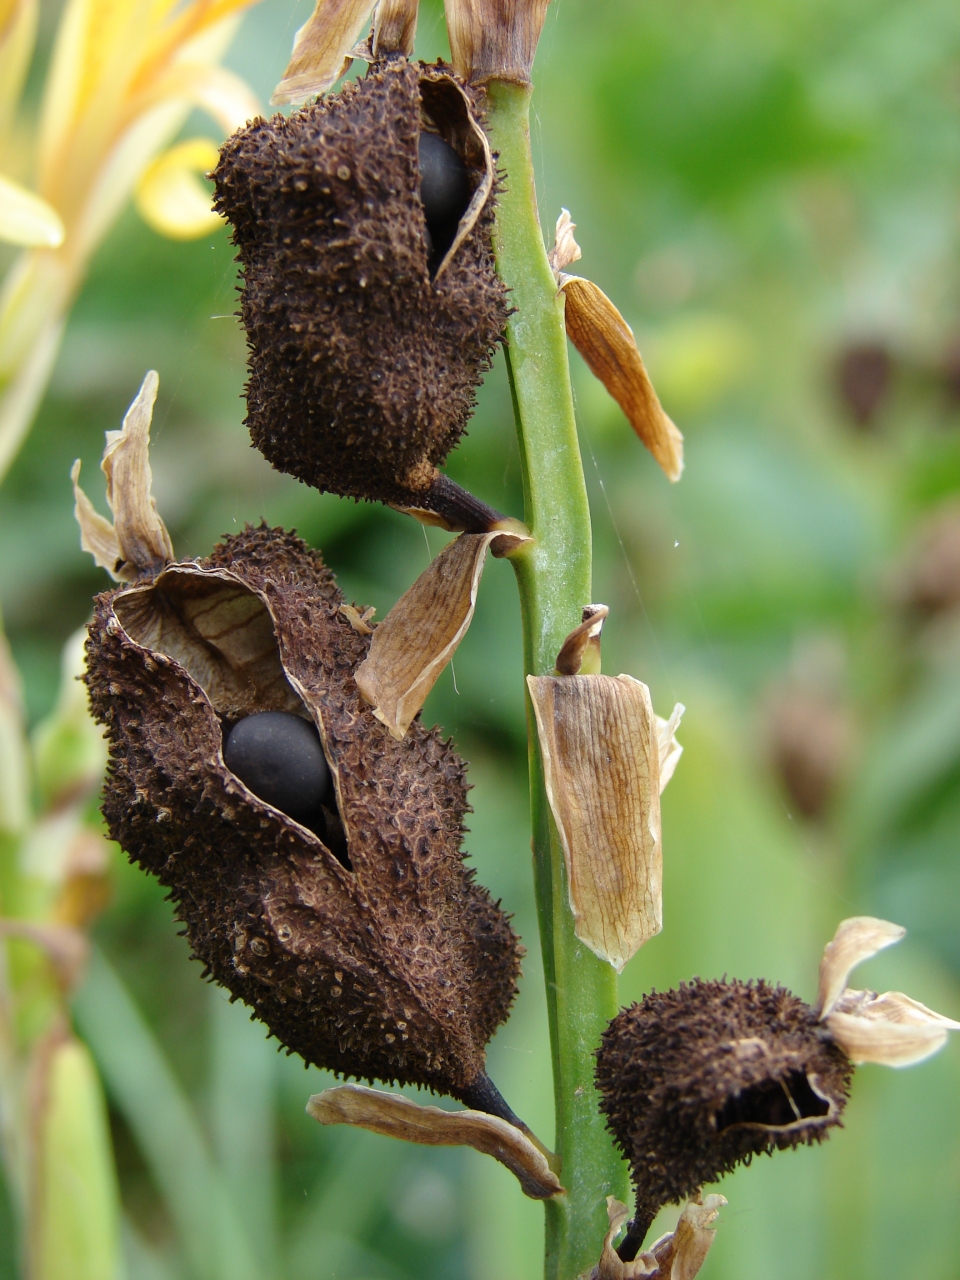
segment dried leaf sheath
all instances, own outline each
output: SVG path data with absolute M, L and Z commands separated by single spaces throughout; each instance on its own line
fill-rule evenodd
M 463 764 L 447 743 L 418 724 L 397 744 L 361 701 L 352 677 L 369 644 L 338 611 L 343 598 L 319 556 L 290 535 L 260 527 L 226 541 L 206 563 L 175 565 L 144 585 L 100 596 L 88 646 L 90 695 L 95 714 L 107 727 L 112 756 L 103 807 L 113 838 L 171 889 L 195 952 L 220 982 L 249 1004 L 282 1042 L 309 1061 L 355 1077 L 419 1083 L 463 1097 L 483 1072 L 484 1045 L 509 1010 L 518 974 L 519 946 L 502 913 L 473 881 L 459 851 L 466 802 Z M 337 814 L 329 814 L 327 842 L 255 797 L 222 764 L 222 725 L 253 710 L 296 709 L 316 722 L 335 782 Z
M 658 727 L 646 686 L 628 676 L 527 677 L 543 755 L 547 794 L 564 849 L 571 907 L 577 936 L 619 971 L 633 953 L 661 929 L 661 886 L 660 755 Z
M 440 68 L 420 68 L 400 58 L 372 68 L 365 78 L 289 116 L 256 121 L 226 142 L 215 176 L 217 209 L 231 221 L 243 273 L 241 314 L 249 345 L 248 425 L 255 445 L 274 466 L 322 490 L 402 506 L 438 510 L 431 495 L 438 468 L 463 434 L 475 402 L 475 391 L 505 333 L 506 294 L 494 267 L 492 251 L 494 164 L 485 135 L 476 118 L 473 95 Z M 417 152 L 422 127 L 438 133 L 462 157 L 473 195 L 449 250 L 432 278 Z

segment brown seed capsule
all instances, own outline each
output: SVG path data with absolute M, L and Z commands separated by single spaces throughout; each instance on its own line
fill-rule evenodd
M 441 67 L 420 67 L 399 58 L 374 66 L 365 78 L 284 118 L 256 121 L 226 141 L 217 170 L 215 207 L 231 221 L 243 274 L 241 313 L 249 344 L 248 425 L 255 445 L 274 466 L 324 491 L 442 513 L 453 527 L 487 528 L 491 514 L 449 512 L 452 485 L 435 470 L 460 439 L 475 402 L 475 390 L 504 335 L 507 307 L 491 250 L 495 178 L 492 155 L 476 114 L 478 96 Z M 434 262 L 421 190 L 420 131 L 439 135 L 463 162 L 470 199 L 441 262 Z
M 630 1163 L 637 1196 L 636 1216 L 618 1252 L 623 1260 L 633 1259 L 660 1206 L 686 1198 L 755 1155 L 821 1141 L 839 1121 L 848 1093 L 852 1065 L 811 1008 L 782 987 L 756 982 L 698 981 L 664 993 L 653 993 L 622 1012 L 609 1024 L 598 1052 L 597 1082 L 608 1125 Z
M 168 565 L 155 575 L 99 596 L 88 643 L 88 683 L 94 715 L 108 728 L 110 763 L 103 808 L 112 838 L 170 889 L 196 955 L 216 980 L 246 1002 L 288 1048 L 313 1063 L 348 1076 L 425 1085 L 512 1119 L 484 1072 L 484 1047 L 514 1000 L 521 948 L 504 914 L 474 879 L 460 852 L 466 793 L 463 762 L 439 733 L 416 722 L 402 742 L 395 741 L 359 696 L 353 676 L 370 643 L 340 611 L 342 596 L 320 557 L 292 535 L 261 526 L 224 541 L 207 561 Z M 223 762 L 224 739 L 237 720 L 264 711 L 291 713 L 315 724 L 332 782 L 320 821 L 308 828 L 256 796 Z

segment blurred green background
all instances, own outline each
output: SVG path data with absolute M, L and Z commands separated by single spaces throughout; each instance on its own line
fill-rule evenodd
M 583 273 L 600 283 L 632 323 L 664 404 L 686 435 L 687 474 L 670 487 L 603 390 L 573 357 L 581 438 L 595 524 L 595 598 L 609 604 L 604 669 L 643 678 L 661 715 L 682 700 L 684 757 L 664 799 L 664 931 L 627 966 L 622 1000 L 698 975 L 775 978 L 812 999 L 820 950 L 843 915 L 875 913 L 909 926 L 908 940 L 856 976 L 865 985 L 896 988 L 960 1018 L 960 516 L 960 279 L 960 9 L 948 0 L 554 0 L 538 57 L 534 140 L 546 230 L 564 205 L 577 221 Z M 117 855 L 112 902 L 95 930 L 99 948 L 75 1013 L 105 1080 L 123 1199 L 129 1280 L 531 1280 L 541 1272 L 542 1214 L 501 1167 L 472 1152 L 418 1149 L 360 1132 L 318 1129 L 302 1107 L 329 1079 L 285 1056 L 191 964 L 161 889 Z M 80 455 L 87 489 L 104 510 L 98 467 L 104 430 L 116 428 L 148 367 L 161 373 L 153 456 L 157 500 L 181 556 L 197 556 L 248 520 L 292 526 L 323 551 L 350 599 L 385 612 L 445 540 L 395 513 L 315 493 L 273 472 L 250 447 L 243 420 L 244 342 L 235 317 L 235 271 L 226 231 L 186 246 L 161 240 L 128 210 L 99 253 L 73 313 L 48 396 L 0 499 L 0 602 L 34 722 L 55 700 L 61 648 L 107 583 L 79 548 L 67 472 Z M 869 1066 L 858 1072 L 845 1130 L 824 1147 L 757 1161 L 721 1185 L 729 1200 L 703 1280 L 878 1280 L 902 1269 L 935 1280 L 960 1275 L 960 1044 L 906 1073 Z M 492 1045 L 491 1073 L 516 1110 L 549 1142 L 552 1128 L 548 1050 L 530 871 L 519 628 L 511 569 L 496 561 L 487 566 L 474 625 L 424 711 L 455 736 L 475 783 L 469 850 L 484 882 L 513 914 L 529 950 L 517 1012 Z M 518 458 L 502 359 L 487 379 L 470 433 L 448 471 L 498 508 L 521 515 Z M 247 15 L 228 61 L 267 101 L 310 5 L 304 0 L 266 0 Z M 417 49 L 427 58 L 445 51 L 441 7 L 423 3 Z M 14 1277 L 10 1231 L 0 1227 L 0 1278 Z M 45 8 L 41 68 L 59 6 Z

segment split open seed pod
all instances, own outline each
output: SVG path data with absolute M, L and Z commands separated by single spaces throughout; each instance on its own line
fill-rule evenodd
M 819 1142 L 838 1124 L 847 1098 L 852 1065 L 811 1007 L 781 987 L 759 982 L 697 981 L 663 993 L 654 992 L 621 1013 L 607 1026 L 597 1057 L 597 1084 L 610 1130 L 630 1163 L 636 1191 L 636 1215 L 618 1252 L 622 1260 L 633 1260 L 660 1206 L 687 1198 L 752 1156 Z
M 495 271 L 491 243 L 495 181 L 494 160 L 479 118 L 477 95 L 445 68 L 419 66 L 397 57 L 373 66 L 364 78 L 286 118 L 259 119 L 226 141 L 215 175 L 215 207 L 231 222 L 243 275 L 241 315 L 249 343 L 248 424 L 254 444 L 274 466 L 322 490 L 437 514 L 446 527 L 485 530 L 498 515 L 469 498 L 436 471 L 461 437 L 475 402 L 475 391 L 505 333 L 506 293 Z M 462 178 L 464 208 L 442 231 L 428 217 L 421 194 L 421 135 L 442 140 L 441 150 Z
M 522 950 L 503 912 L 475 882 L 460 850 L 466 806 L 465 766 L 450 744 L 418 723 L 397 743 L 361 700 L 354 677 L 368 650 L 370 628 L 348 608 L 321 556 L 291 534 L 261 526 L 228 539 L 205 561 L 155 563 L 154 546 L 166 533 L 151 503 L 146 448 L 146 422 L 133 413 L 107 455 L 127 459 L 126 483 L 109 491 L 114 519 L 95 526 L 109 564 L 116 555 L 130 581 L 98 597 L 87 643 L 87 683 L 94 716 L 106 727 L 110 756 L 102 807 L 112 839 L 170 890 L 195 953 L 216 980 L 248 1004 L 281 1042 L 307 1061 L 348 1076 L 424 1085 L 515 1121 L 484 1072 L 484 1046 L 511 1008 Z M 251 753 L 246 729 L 280 724 L 282 756 Z M 93 508 L 78 489 L 78 510 L 89 541 Z
M 293 536 L 262 526 L 227 540 L 205 561 L 169 565 L 151 580 L 99 596 L 88 646 L 88 683 L 94 715 L 106 726 L 111 758 L 103 808 L 112 839 L 171 890 L 194 951 L 220 983 L 251 1006 L 279 1039 L 308 1062 L 351 1076 L 426 1085 L 470 1102 L 484 1081 L 484 1045 L 508 1013 L 516 988 L 520 949 L 505 916 L 474 881 L 459 852 L 467 797 L 463 762 L 437 732 L 415 725 L 401 744 L 394 740 L 361 701 L 353 676 L 370 643 L 339 611 L 343 598 L 321 558 Z M 224 740 L 235 723 L 265 710 L 291 713 L 316 726 L 334 787 L 317 822 L 299 822 L 253 793 L 224 763 Z

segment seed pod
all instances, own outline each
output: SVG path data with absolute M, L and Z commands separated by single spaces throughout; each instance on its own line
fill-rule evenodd
M 177 564 L 99 597 L 88 643 L 88 685 L 94 714 L 108 729 L 110 763 L 103 807 L 111 837 L 170 890 L 195 953 L 215 979 L 252 1007 L 278 1039 L 309 1062 L 348 1076 L 424 1085 L 512 1119 L 484 1072 L 484 1047 L 514 1000 L 521 948 L 503 913 L 474 881 L 460 851 L 466 793 L 463 762 L 437 732 L 415 723 L 401 743 L 394 740 L 360 698 L 353 676 L 370 643 L 340 611 L 342 596 L 320 556 L 291 535 L 261 526 L 226 540 L 207 561 Z M 224 742 L 234 723 L 266 711 L 298 716 L 316 727 L 334 788 L 312 830 L 258 797 L 224 764 Z
M 598 1052 L 597 1083 L 608 1126 L 631 1165 L 637 1196 L 636 1216 L 618 1253 L 624 1261 L 633 1259 L 660 1206 L 686 1198 L 755 1155 L 821 1141 L 839 1121 L 847 1098 L 852 1064 L 808 1005 L 783 988 L 761 982 L 698 981 L 664 993 L 654 993 L 620 1013 L 608 1026 Z
M 462 436 L 475 402 L 475 390 L 503 337 L 506 315 L 505 291 L 495 271 L 491 247 L 495 181 L 493 157 L 476 115 L 478 96 L 440 67 L 420 67 L 398 58 L 374 66 L 365 78 L 289 116 L 256 121 L 226 141 L 215 176 L 215 207 L 231 221 L 243 275 L 241 314 L 250 349 L 246 421 L 255 445 L 274 466 L 324 491 L 441 513 L 451 527 L 487 528 L 492 513 L 449 511 L 452 485 L 435 470 Z M 421 194 L 420 133 L 440 137 L 462 161 L 469 202 L 462 216 L 449 204 L 434 228 L 444 243 L 432 244 Z

